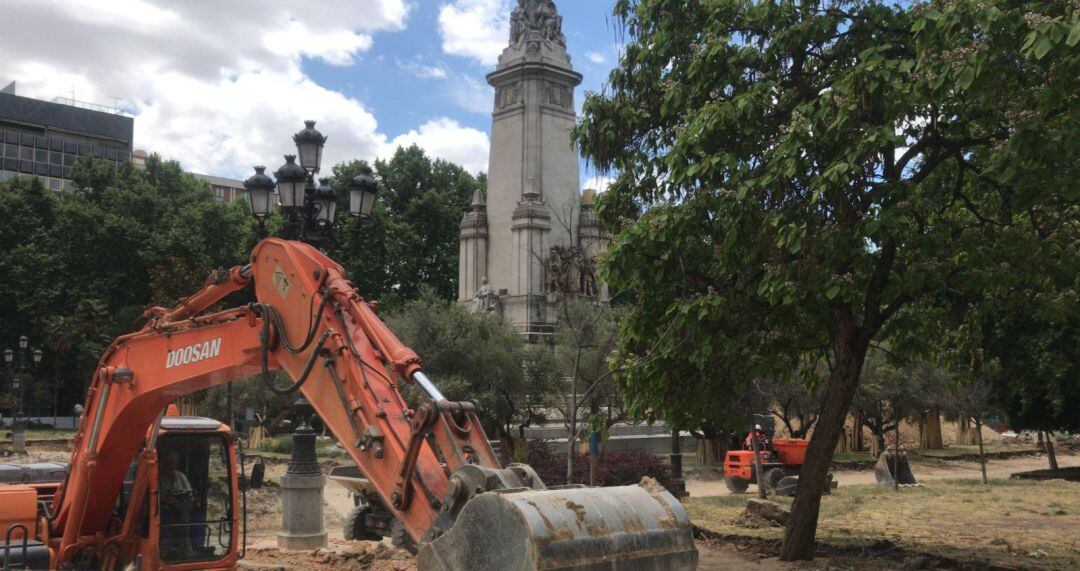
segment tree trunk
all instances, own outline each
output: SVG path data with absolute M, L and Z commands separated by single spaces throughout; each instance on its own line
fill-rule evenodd
M 838 454 L 842 454 L 851 452 L 851 439 L 847 435 L 848 431 L 846 425 L 842 430 L 841 438 L 839 440 L 837 447 L 835 451 Z
M 957 445 L 972 446 L 977 445 L 977 438 L 970 420 L 966 418 L 961 418 L 958 422 L 957 441 Z
M 979 449 L 979 454 L 982 476 L 983 483 L 988 485 L 988 481 L 986 469 L 986 462 L 981 429 L 982 427 L 981 419 L 977 417 L 975 420 L 975 424 L 977 432 L 977 437 Z
M 894 491 L 899 491 L 899 479 L 900 471 L 899 473 L 900 455 L 900 428 L 901 420 L 898 418 L 895 425 L 894 460 L 894 467 L 893 471 L 894 475 L 893 479 L 894 483 Z
M 719 438 L 701 438 L 697 440 L 697 459 L 698 463 L 704 466 L 716 466 L 722 464 L 725 451 Z
M 828 485 L 828 475 L 832 459 L 860 379 L 866 351 L 866 344 L 862 342 L 853 318 L 849 315 L 841 315 L 836 321 L 836 360 L 826 387 L 821 413 L 808 447 L 806 458 L 800 472 L 797 489 L 780 554 L 781 561 L 809 560 L 814 558 L 816 530 L 820 511 L 821 498 Z
M 932 409 L 924 414 L 921 419 L 920 426 L 920 447 L 925 450 L 939 450 L 944 448 L 941 430 L 940 410 L 936 409 Z
M 875 431 L 871 443 L 870 453 L 873 458 L 878 458 L 882 452 L 886 451 L 886 443 L 884 429 L 880 433 Z
M 851 442 L 851 450 L 854 452 L 861 452 L 865 450 L 863 438 L 863 425 L 864 417 L 861 411 L 856 411 L 853 416 L 854 420 L 852 427 Z
M 1045 443 L 1051 470 L 1058 471 L 1059 467 L 1053 440 L 1054 438 L 1053 432 L 1047 431 L 1045 437 Z

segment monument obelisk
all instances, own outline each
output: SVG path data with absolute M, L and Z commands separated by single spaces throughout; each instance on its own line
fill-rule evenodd
M 589 254 L 582 255 L 578 229 L 582 213 L 578 151 L 569 138 L 575 123 L 574 91 L 583 79 L 572 67 L 562 28 L 562 18 L 552 0 L 520 0 L 511 17 L 510 42 L 487 80 L 495 89 L 487 200 L 478 193 L 461 224 L 459 297 L 463 301 L 472 301 L 476 308 L 497 308 L 504 318 L 532 339 L 550 332 L 555 321 L 548 294 L 552 291 L 548 260 L 557 253 L 577 251 L 576 257 L 589 264 Z

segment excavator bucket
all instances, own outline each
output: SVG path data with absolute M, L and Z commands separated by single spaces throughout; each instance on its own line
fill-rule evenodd
M 550 570 L 601 571 L 679 571 L 696 569 L 698 558 L 687 513 L 672 495 L 658 486 L 643 485 L 606 488 L 573 488 L 519 491 L 509 490 L 479 494 L 466 504 L 453 526 L 443 535 L 423 547 L 418 556 L 418 567 L 425 571 L 494 570 L 519 571 Z
M 903 451 L 897 452 L 890 450 L 881 454 L 875 466 L 875 474 L 878 484 L 890 486 L 897 482 L 902 486 L 917 486 L 921 485 L 911 470 L 907 454 Z

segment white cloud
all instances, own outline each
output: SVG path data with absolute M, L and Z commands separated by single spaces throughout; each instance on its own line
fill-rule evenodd
M 444 80 L 443 90 L 453 103 L 462 109 L 476 114 L 487 115 L 491 114 L 494 97 L 494 89 L 484 82 L 468 74 L 455 72 L 442 62 L 436 62 L 432 65 L 428 64 L 421 56 L 417 56 L 410 60 L 396 59 L 398 67 L 410 74 L 422 79 Z
M 587 189 L 591 189 L 601 193 L 605 192 L 613 181 L 613 177 L 600 175 L 599 175 L 586 179 L 582 188 Z
M 606 63 L 607 59 L 605 55 L 599 52 L 593 51 L 587 51 L 585 55 L 588 60 L 595 64 L 602 64 Z
M 509 43 L 509 26 L 510 0 L 454 0 L 441 6 L 439 14 L 439 28 L 442 39 L 443 51 L 449 54 L 468 57 L 485 66 L 491 66 L 497 63 L 499 56 Z
M 490 115 L 493 109 L 494 95 L 494 89 L 486 83 L 464 74 L 456 74 L 449 79 L 453 82 L 449 90 L 450 98 L 461 108 L 480 115 Z
M 0 52 L 6 55 L 5 79 L 17 80 L 20 94 L 49 100 L 58 94 L 101 103 L 120 97 L 125 108 L 137 116 L 135 145 L 181 161 L 188 169 L 226 176 L 246 176 L 250 164 L 276 161 L 292 147 L 290 135 L 302 128 L 302 119 L 316 119 L 329 138 L 327 162 L 374 155 L 384 148 L 387 137 L 378 132 L 375 118 L 360 102 L 318 85 L 301 71 L 302 58 L 315 58 L 332 65 L 350 65 L 373 45 L 373 34 L 403 29 L 409 8 L 405 0 L 321 0 L 317 10 L 288 0 L 249 0 L 237 3 L 214 0 L 113 0 L 90 3 L 80 0 L 5 0 L 4 14 L 6 25 L 0 37 Z
M 417 130 L 413 130 L 395 138 L 385 146 L 380 155 L 389 156 L 397 147 L 415 144 L 423 148 L 430 155 L 461 165 L 471 173 L 486 172 L 488 165 L 490 142 L 488 135 L 481 131 L 463 126 L 453 119 L 443 117 L 427 122 Z
M 426 64 L 421 56 L 417 56 L 410 60 L 395 59 L 398 66 L 405 71 L 413 75 L 422 79 L 444 79 L 448 77 L 449 73 L 447 67 L 440 62 L 436 62 L 436 65 L 430 65 Z

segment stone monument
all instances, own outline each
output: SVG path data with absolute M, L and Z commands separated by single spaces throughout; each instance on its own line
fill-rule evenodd
M 583 79 L 572 67 L 562 28 L 562 18 L 552 0 L 519 0 L 512 13 L 509 44 L 500 57 L 497 69 L 486 77 L 495 89 L 487 197 L 478 192 L 472 202 L 472 209 L 461 221 L 459 284 L 459 301 L 471 304 L 474 311 L 496 311 L 533 341 L 550 332 L 556 319 L 552 309 L 559 294 L 570 293 L 603 297 L 607 291 L 595 278 L 596 258 L 603 246 L 599 225 L 591 211 L 591 195 L 583 200 L 580 189 L 579 153 L 569 138 L 575 123 L 574 91 Z

